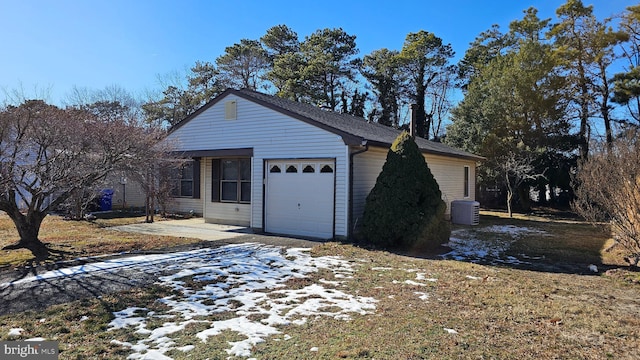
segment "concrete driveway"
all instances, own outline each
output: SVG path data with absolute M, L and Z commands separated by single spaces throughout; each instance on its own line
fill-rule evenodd
M 207 223 L 201 218 L 193 218 L 189 219 L 158 221 L 151 223 L 145 223 L 117 226 L 110 228 L 110 229 L 119 231 L 139 233 L 154 235 L 160 235 L 195 238 L 211 241 L 229 239 L 254 233 L 249 228 L 238 226 Z
M 190 219 L 158 221 L 152 223 L 145 223 L 126 225 L 111 227 L 110 229 L 118 231 L 140 233 L 154 235 L 160 235 L 195 238 L 207 241 L 219 241 L 222 243 L 236 244 L 245 243 L 259 243 L 269 245 L 288 247 L 305 247 L 309 248 L 326 241 L 317 239 L 305 238 L 299 238 L 288 236 L 281 236 L 269 234 L 254 234 L 250 228 L 239 226 L 205 223 L 204 218 L 194 218 Z

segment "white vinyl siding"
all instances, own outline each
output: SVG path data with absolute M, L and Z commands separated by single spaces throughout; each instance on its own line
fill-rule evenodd
M 145 203 L 145 195 L 144 191 L 140 185 L 136 182 L 128 180 L 126 184 L 115 183 L 114 187 L 113 208 L 122 208 L 124 207 L 129 208 L 144 207 Z
M 339 136 L 245 99 L 230 94 L 169 135 L 168 141 L 175 143 L 177 148 L 183 151 L 198 150 L 253 148 L 251 190 L 251 204 L 232 204 L 231 214 L 218 203 L 210 203 L 211 179 L 210 158 L 203 158 L 202 162 L 208 167 L 201 172 L 205 179 L 202 183 L 202 190 L 200 208 L 204 208 L 205 219 L 218 219 L 222 216 L 235 218 L 242 215 L 244 221 L 249 221 L 254 228 L 263 228 L 263 168 L 265 160 L 292 158 L 336 158 L 336 185 L 335 230 L 337 236 L 347 236 L 347 147 Z M 236 120 L 232 121 L 225 120 L 225 103 L 229 101 L 236 101 Z M 242 207 L 250 208 L 249 215 Z
M 172 212 L 182 213 L 186 213 L 193 212 L 196 214 L 201 215 L 203 214 L 203 196 L 201 191 L 201 195 L 199 199 L 189 198 L 169 198 L 168 210 Z M 205 178 L 203 173 L 204 169 L 203 161 L 200 161 L 200 181 L 201 187 L 204 182 Z
M 452 200 L 469 199 L 475 199 L 475 161 L 430 154 L 425 154 L 426 161 L 441 190 L 443 199 L 447 204 L 446 215 L 450 214 L 450 204 Z M 353 208 L 354 224 L 357 227 L 362 220 L 366 198 L 373 187 L 382 168 L 386 160 L 388 149 L 375 147 L 371 147 L 368 151 L 354 156 L 353 164 L 354 170 L 353 193 Z M 469 197 L 464 197 L 464 167 L 469 166 Z
M 353 226 L 357 228 L 361 225 L 366 198 L 376 182 L 378 176 L 386 160 L 388 149 L 370 147 L 366 152 L 355 155 L 353 159 L 353 202 L 352 206 L 353 214 Z
M 129 177 L 118 174 L 110 174 L 106 180 L 107 184 L 105 188 L 114 190 L 112 201 L 112 205 L 114 209 L 145 207 L 145 194 L 140 184 L 133 180 Z M 124 185 L 122 182 L 123 177 L 126 179 Z
M 443 199 L 447 204 L 447 209 L 446 214 L 450 214 L 450 210 L 451 202 L 455 200 L 475 200 L 475 170 L 476 166 L 475 161 L 437 155 L 426 154 L 425 158 L 429 167 L 437 181 L 443 194 Z M 464 167 L 469 166 L 469 196 L 465 198 L 464 189 Z
M 251 226 L 250 222 L 251 214 L 251 204 L 235 203 L 213 202 L 211 200 L 212 163 L 211 158 L 203 158 L 201 163 L 204 163 L 203 172 L 203 190 L 201 198 L 204 203 L 204 211 L 203 216 L 206 222 L 214 223 L 240 225 L 243 226 Z

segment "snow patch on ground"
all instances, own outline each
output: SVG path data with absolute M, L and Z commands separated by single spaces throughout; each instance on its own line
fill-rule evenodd
M 425 273 L 417 273 L 416 276 L 416 280 L 419 281 L 437 282 L 437 279 L 435 278 L 429 278 L 425 277 L 428 275 Z
M 518 237 L 523 235 L 534 234 L 546 234 L 546 232 L 542 230 L 526 227 L 521 227 L 513 225 L 495 225 L 487 227 L 480 230 L 483 231 L 498 234 L 508 234 L 514 237 Z
M 473 229 L 460 229 L 452 231 L 450 241 L 444 245 L 449 247 L 453 250 L 440 256 L 446 259 L 450 259 L 462 261 L 481 262 L 487 262 L 491 264 L 527 264 L 527 262 L 512 256 L 504 255 L 512 243 L 522 236 L 532 234 L 539 234 L 543 235 L 547 233 L 542 230 L 526 227 L 522 227 L 511 225 L 494 225 L 488 227 Z M 481 240 L 476 237 L 476 233 L 489 233 L 495 235 L 491 240 Z
M 209 323 L 209 328 L 196 334 L 193 342 L 204 341 L 226 330 L 237 332 L 246 338 L 240 341 L 230 342 L 227 352 L 230 356 L 250 357 L 252 347 L 269 337 L 281 333 L 277 326 L 305 324 L 310 317 L 327 316 L 342 320 L 350 320 L 352 314 L 370 314 L 375 308 L 376 299 L 352 295 L 334 288 L 342 284 L 338 281 L 325 281 L 295 289 L 283 289 L 285 280 L 301 278 L 320 269 L 331 269 L 337 278 L 350 278 L 353 271 L 350 263 L 337 257 L 311 257 L 305 249 L 289 249 L 253 244 L 231 245 L 216 249 L 204 249 L 192 251 L 187 255 L 175 254 L 179 261 L 164 263 L 157 270 L 170 275 L 159 277 L 159 283 L 172 288 L 179 293 L 159 300 L 170 309 L 162 314 L 152 312 L 147 309 L 133 307 L 114 313 L 115 318 L 109 325 L 109 330 L 128 329 L 146 337 L 135 344 L 116 340 L 113 343 L 133 350 L 128 359 L 168 359 L 165 353 L 172 349 L 189 352 L 194 345 L 176 347 L 171 336 L 175 336 L 191 323 Z M 208 321 L 206 316 L 223 312 L 234 312 L 236 317 L 220 321 Z M 162 326 L 149 329 L 148 324 L 157 318 L 166 319 Z M 194 288 L 199 281 L 202 285 Z
M 13 337 L 20 336 L 24 330 L 25 329 L 19 328 L 11 328 L 8 333 L 9 338 L 10 337 Z
M 394 270 L 393 268 L 389 267 L 372 267 L 371 270 L 376 271 L 387 271 Z
M 409 280 L 405 280 L 404 283 L 409 285 L 416 286 L 426 286 L 426 284 L 417 282 L 415 281 Z
M 288 341 L 291 337 L 280 332 L 282 326 L 301 325 L 318 316 L 326 316 L 347 321 L 355 314 L 368 315 L 375 311 L 377 299 L 355 296 L 337 288 L 345 288 L 344 279 L 353 278 L 353 263 L 337 257 L 311 257 L 306 249 L 292 249 L 254 244 L 238 244 L 220 247 L 166 254 L 133 256 L 50 271 L 33 277 L 24 278 L 16 282 L 39 281 L 59 277 L 90 273 L 115 271 L 121 267 L 152 274 L 163 274 L 157 282 L 175 290 L 174 295 L 157 300 L 168 307 L 167 311 L 155 312 L 145 308 L 131 307 L 114 313 L 114 318 L 109 325 L 109 330 L 123 329 L 141 339 L 134 343 L 115 339 L 111 343 L 132 350 L 129 359 L 171 359 L 165 354 L 171 350 L 188 353 L 199 344 L 225 331 L 233 331 L 242 335 L 245 339 L 229 343 L 228 356 L 250 357 L 252 348 L 270 336 L 279 335 L 276 341 Z M 542 230 L 509 225 L 455 230 L 447 246 L 453 249 L 442 258 L 476 262 L 522 264 L 525 256 L 514 257 L 504 255 L 512 243 L 522 236 L 530 234 L 546 234 Z M 300 279 L 321 269 L 331 270 L 334 276 L 333 280 L 322 279 L 317 283 L 286 290 L 284 283 L 292 279 Z M 418 269 L 406 269 L 407 273 L 415 273 L 415 280 L 392 280 L 393 284 L 426 287 L 428 282 L 439 281 Z M 178 337 L 189 324 L 208 324 L 208 328 L 195 334 L 192 343 L 182 341 L 179 347 L 172 337 Z M 219 321 L 208 320 L 211 316 L 219 313 L 234 313 L 234 317 Z M 422 291 L 414 291 L 415 296 L 427 302 L 431 295 Z M 374 267 L 370 270 L 383 272 L 397 270 L 390 267 Z M 8 336 L 20 336 L 22 329 L 10 329 Z M 478 233 L 487 233 L 492 236 L 481 236 L 490 240 L 478 240 Z M 443 328 L 449 334 L 458 334 L 455 329 Z M 478 276 L 467 275 L 468 280 L 481 280 Z M 4 283 L 0 288 L 11 285 Z

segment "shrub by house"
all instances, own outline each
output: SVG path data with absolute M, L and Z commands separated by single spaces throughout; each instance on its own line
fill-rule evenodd
M 415 141 L 407 132 L 403 132 L 396 139 L 389 150 L 385 164 L 366 200 L 363 221 L 363 235 L 368 242 L 374 245 L 385 248 L 395 248 L 409 250 L 422 250 L 435 248 L 448 241 L 450 234 L 450 227 L 444 216 L 446 205 L 442 198 L 440 189 Z

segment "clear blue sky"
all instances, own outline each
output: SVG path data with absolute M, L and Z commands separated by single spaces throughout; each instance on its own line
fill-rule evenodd
M 554 17 L 556 8 L 565 2 L 561 0 L 516 0 L 482 1 L 477 0 L 355 1 L 344 0 L 307 1 L 243 0 L 237 1 L 153 0 L 0 0 L 0 101 L 6 96 L 2 90 L 11 91 L 22 87 L 28 97 L 50 88 L 48 101 L 59 103 L 73 86 L 101 89 L 114 83 L 139 96 L 146 90 L 159 90 L 157 76 L 187 69 L 197 61 L 213 61 L 229 46 L 243 38 L 258 39 L 273 25 L 285 24 L 297 32 L 301 39 L 318 29 L 340 27 L 356 37 L 361 56 L 383 47 L 400 50 L 407 33 L 422 30 L 430 31 L 452 45 L 457 59 L 463 55 L 469 44 L 481 32 L 498 23 L 504 31 L 512 20 L 522 18 L 522 11 L 531 6 L 537 7 L 541 18 Z M 585 5 L 592 4 L 599 19 L 624 11 L 625 7 L 638 3 L 631 0 L 584 0 Z

